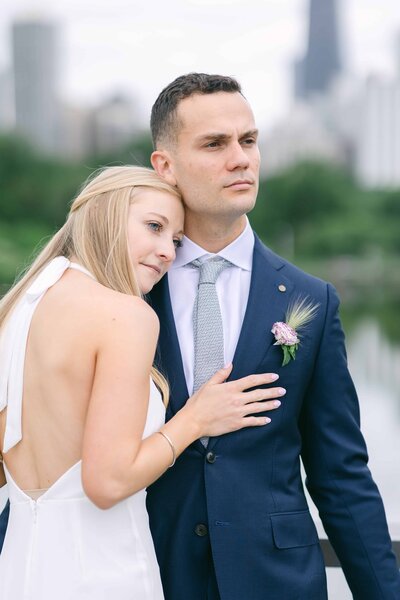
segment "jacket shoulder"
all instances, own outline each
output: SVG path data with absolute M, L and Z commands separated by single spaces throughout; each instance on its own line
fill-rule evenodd
M 255 251 L 259 253 L 278 271 L 292 282 L 294 286 L 306 295 L 309 294 L 319 297 L 326 298 L 327 290 L 328 287 L 334 290 L 332 284 L 303 270 L 292 263 L 288 260 L 277 254 L 268 247 L 256 236 Z

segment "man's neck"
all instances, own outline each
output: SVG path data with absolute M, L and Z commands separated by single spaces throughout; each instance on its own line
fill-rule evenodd
M 239 237 L 246 227 L 247 220 L 244 214 L 235 220 L 227 220 L 223 221 L 215 217 L 210 219 L 186 218 L 185 225 L 185 235 L 192 241 L 210 253 L 216 254 L 226 247 Z

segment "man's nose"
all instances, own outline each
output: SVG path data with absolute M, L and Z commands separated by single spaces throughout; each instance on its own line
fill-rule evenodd
M 238 142 L 237 142 L 232 145 L 230 154 L 228 162 L 228 170 L 242 169 L 246 169 L 250 166 L 250 161 L 247 153 L 246 152 L 244 147 Z

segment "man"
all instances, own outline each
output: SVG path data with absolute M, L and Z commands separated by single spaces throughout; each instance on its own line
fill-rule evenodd
M 300 455 L 306 468 L 308 489 L 319 510 L 325 529 L 339 558 L 354 597 L 358 600 L 400 599 L 400 579 L 389 538 L 382 500 L 368 470 L 366 447 L 360 431 L 357 396 L 347 368 L 343 334 L 338 317 L 338 299 L 332 286 L 304 273 L 269 250 L 254 235 L 245 216 L 255 205 L 260 162 L 254 116 L 235 79 L 195 73 L 180 77 L 164 89 L 153 106 L 151 122 L 155 148 L 151 162 L 158 173 L 182 191 L 186 207 L 185 238 L 171 271 L 152 292 L 151 300 L 161 319 L 160 347 L 161 365 L 167 374 L 172 391 L 167 417 L 175 413 L 198 386 L 211 364 L 216 371 L 215 346 L 222 344 L 222 362 L 233 362 L 232 380 L 252 373 L 275 372 L 287 393 L 269 425 L 196 442 L 176 461 L 176 465 L 148 489 L 148 509 L 167 600 L 322 600 L 327 598 L 325 572 L 318 537 L 307 507 L 300 475 Z M 274 323 L 284 321 L 290 304 L 306 299 L 317 310 L 302 334 L 295 359 L 282 367 L 282 351 L 271 332 Z M 216 277 L 203 276 L 201 270 L 208 260 L 226 265 Z

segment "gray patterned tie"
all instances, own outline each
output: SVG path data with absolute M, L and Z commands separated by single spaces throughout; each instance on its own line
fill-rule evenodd
M 199 269 L 199 284 L 193 312 L 194 340 L 194 379 L 193 392 L 197 391 L 216 371 L 224 366 L 224 343 L 222 318 L 215 284 L 218 277 L 225 268 L 233 266 L 229 261 L 217 256 L 203 262 L 196 260 L 189 264 Z M 208 443 L 208 438 L 204 437 L 200 439 L 205 447 Z

